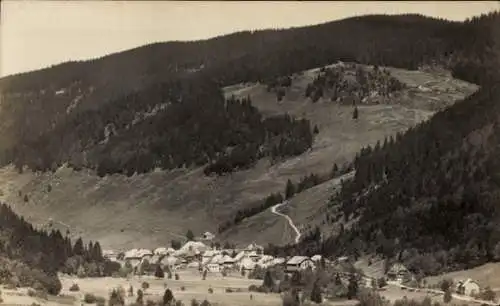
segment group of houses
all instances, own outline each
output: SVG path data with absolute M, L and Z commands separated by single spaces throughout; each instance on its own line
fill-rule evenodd
M 134 249 L 123 252 L 103 251 L 104 258 L 117 262 L 123 266 L 129 264 L 135 269 L 145 262 L 155 265 L 160 265 L 164 270 L 168 269 L 172 271 L 191 268 L 209 272 L 218 273 L 224 271 L 235 271 L 248 273 L 258 267 L 265 268 L 276 266 L 283 266 L 288 274 L 308 269 L 314 269 L 320 265 L 337 265 L 347 261 L 347 257 L 338 258 L 334 261 L 330 261 L 320 255 L 310 256 L 275 257 L 264 254 L 263 247 L 253 243 L 244 248 L 238 249 L 220 249 L 208 246 L 201 241 L 188 241 L 180 248 L 176 250 L 170 247 L 160 247 L 153 250 L 145 249 Z M 405 283 L 414 279 L 412 272 L 401 263 L 394 263 L 385 275 L 386 280 L 401 284 Z M 480 288 L 477 282 L 468 279 L 458 282 L 455 289 L 456 293 L 471 296 L 479 292 Z M 205 242 L 211 238 L 207 233 L 202 236 Z
M 275 257 L 264 254 L 263 247 L 253 243 L 242 249 L 218 249 L 214 247 L 210 247 L 199 241 L 189 241 L 176 251 L 172 248 L 160 247 L 153 250 L 143 249 L 134 249 L 119 253 L 112 251 L 103 251 L 104 257 L 112 261 L 118 262 L 122 265 L 129 264 L 134 268 L 138 267 L 146 261 L 150 264 L 160 265 L 164 269 L 168 268 L 172 271 L 181 269 L 194 268 L 211 272 L 221 272 L 225 270 L 250 272 L 258 267 L 265 268 L 277 265 L 284 265 L 287 272 L 293 272 L 316 267 L 323 258 L 319 255 L 311 257 L 303 256 L 295 256 L 287 258 L 281 257 Z
M 401 263 L 396 263 L 391 266 L 385 277 L 390 281 L 396 282 L 401 284 L 414 279 L 414 276 L 410 270 L 405 266 Z M 455 281 L 456 282 L 452 290 L 455 293 L 468 296 L 474 296 L 481 292 L 481 288 L 478 282 L 469 278 L 468 279 Z

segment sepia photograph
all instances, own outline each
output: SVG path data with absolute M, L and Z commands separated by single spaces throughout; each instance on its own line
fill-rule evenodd
M 0 306 L 500 306 L 500 1 L 210 1 L 2 0 L 0 18 Z

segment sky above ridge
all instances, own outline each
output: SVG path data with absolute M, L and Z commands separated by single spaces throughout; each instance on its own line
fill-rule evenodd
M 393 14 L 414 13 L 460 21 L 470 17 L 500 9 L 499 1 L 440 1 L 354 2 L 315 2 L 311 1 L 291 2 L 279 1 L 254 2 L 198 1 L 194 2 L 172 1 L 26 1 L 10 0 L 1 2 L 0 37 L 0 76 L 39 69 L 70 60 L 82 60 L 94 58 L 155 42 L 178 40 L 191 40 L 204 39 L 243 30 L 253 30 L 271 28 L 284 28 L 316 24 L 348 17 L 370 14 Z

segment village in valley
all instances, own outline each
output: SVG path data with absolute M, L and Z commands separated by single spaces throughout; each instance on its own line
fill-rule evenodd
M 286 257 L 274 257 L 264 253 L 264 247 L 253 243 L 241 248 L 231 248 L 227 242 L 224 248 L 218 243 L 214 243 L 215 235 L 206 231 L 200 238 L 188 240 L 177 249 L 170 247 L 160 247 L 153 249 L 137 248 L 123 251 L 103 250 L 103 257 L 110 261 L 119 263 L 121 267 L 115 278 L 126 278 L 130 285 L 134 278 L 141 280 L 153 280 L 164 279 L 177 281 L 186 277 L 207 283 L 226 279 L 228 285 L 249 284 L 248 288 L 220 288 L 225 295 L 231 292 L 233 297 L 242 293 L 251 305 L 255 305 L 252 300 L 278 293 L 282 296 L 284 291 L 279 284 L 301 275 L 302 281 L 307 278 L 306 274 L 315 275 L 315 279 L 322 279 L 317 275 L 326 274 L 328 279 L 321 290 L 321 301 L 336 303 L 341 302 L 349 304 L 351 297 L 351 290 L 365 290 L 376 292 L 391 302 L 409 298 L 419 300 L 430 298 L 435 301 L 446 300 L 449 293 L 449 298 L 459 302 L 486 305 L 498 305 L 495 293 L 489 288 L 469 278 L 463 279 L 450 279 L 446 278 L 432 282 L 413 273 L 402 263 L 396 262 L 389 265 L 381 259 L 377 264 L 369 259 L 370 268 L 363 270 L 363 265 L 346 256 L 332 259 L 317 255 L 311 257 L 298 255 Z M 312 284 L 301 284 L 299 280 L 296 285 L 300 294 L 305 297 L 311 294 Z M 276 288 L 265 288 L 269 274 Z M 344 291 L 327 283 L 333 279 Z M 208 290 L 213 298 L 214 290 L 210 284 Z M 243 281 L 238 283 L 235 279 Z

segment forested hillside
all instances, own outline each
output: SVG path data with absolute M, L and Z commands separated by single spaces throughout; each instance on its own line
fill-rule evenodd
M 354 163 L 356 174 L 354 180 L 344 182 L 340 193 L 332 195 L 330 206 L 340 208 L 341 214 L 329 214 L 324 221 L 329 225 L 341 221 L 355 221 L 351 228 L 340 227 L 332 236 L 322 240 L 318 231 L 313 231 L 300 245 L 287 247 L 280 251 L 289 252 L 300 249 L 332 255 L 350 254 L 356 256 L 377 253 L 388 259 L 404 261 L 413 271 L 433 274 L 446 270 L 469 268 L 489 261 L 500 260 L 500 236 L 498 199 L 500 195 L 500 165 L 498 160 L 500 139 L 500 86 L 499 70 L 500 48 L 499 34 L 500 15 L 496 13 L 473 21 L 466 30 L 483 29 L 479 37 L 464 35 L 464 41 L 474 40 L 468 47 L 474 54 L 465 65 L 471 68 L 459 71 L 464 74 L 481 72 L 474 77 L 482 87 L 479 91 L 449 108 L 438 113 L 429 121 L 374 146 L 364 148 L 357 156 Z M 488 53 L 490 58 L 486 60 L 480 50 Z M 486 61 L 491 66 L 485 67 Z
M 78 170 L 84 167 L 97 170 L 100 176 L 116 173 L 132 174 L 149 172 L 157 168 L 168 169 L 208 165 L 205 170 L 206 174 L 214 173 L 221 174 L 235 170 L 248 168 L 260 158 L 266 156 L 275 159 L 301 154 L 311 146 L 313 139 L 312 128 L 307 120 L 296 120 L 287 115 L 264 118 L 252 104 L 249 97 L 239 100 L 232 98 L 225 101 L 218 87 L 207 79 L 193 76 L 175 81 L 159 84 L 152 87 L 129 95 L 105 106 L 101 109 L 81 113 L 47 133 L 27 143 L 23 147 L 13 151 L 13 160 L 20 170 L 25 164 L 32 169 L 45 171 L 57 168 L 66 162 Z M 156 103 L 162 103 L 163 108 L 152 111 Z M 142 109 L 147 111 L 141 114 Z
M 414 69 L 424 64 L 441 64 L 453 70 L 456 75 L 464 79 L 484 82 L 490 77 L 484 70 L 491 65 L 490 59 L 493 16 L 478 18 L 463 24 L 413 15 L 395 16 L 363 16 L 302 28 L 235 33 L 203 41 L 158 43 L 84 62 L 72 62 L 34 72 L 6 77 L 0 80 L 1 102 L 0 122 L 1 158 L 4 164 L 15 161 L 18 166 L 28 165 L 35 169 L 44 170 L 53 168 L 65 161 L 101 169 L 101 173 L 118 172 L 128 173 L 149 171 L 157 166 L 165 168 L 202 164 L 213 159 L 214 155 L 228 149 L 225 145 L 233 136 L 227 135 L 213 148 L 205 146 L 203 140 L 194 148 L 181 145 L 189 137 L 213 137 L 221 129 L 235 125 L 224 121 L 227 113 L 220 108 L 223 104 L 216 87 L 251 81 L 269 82 L 275 78 L 313 67 L 324 66 L 341 60 Z M 238 149 L 252 156 L 257 156 L 255 147 L 261 144 L 262 132 L 250 139 L 239 137 Z M 299 135 L 286 137 L 299 149 L 286 149 L 294 154 L 302 152 L 310 140 L 305 129 L 297 127 Z M 202 106 L 211 110 L 202 118 L 194 113 Z M 181 119 L 192 119 L 192 128 L 182 127 Z M 280 130 L 289 129 L 289 119 L 280 121 Z M 115 157 L 115 153 L 124 150 L 124 156 Z M 129 148 L 142 148 L 133 154 Z M 95 144 L 102 140 L 110 140 L 103 144 Z M 38 155 L 39 148 L 46 148 L 42 153 Z M 274 152 L 281 156 L 288 156 L 280 152 Z
M 15 214 L 5 203 L 0 203 L 0 284 L 8 284 L 14 286 L 28 286 L 38 290 L 43 290 L 51 294 L 58 294 L 61 289 L 61 284 L 57 275 L 58 271 L 76 274 L 78 268 L 82 269 L 94 266 L 93 276 L 110 275 L 112 271 L 111 265 L 103 259 L 99 243 L 89 242 L 88 246 L 84 245 L 82 240 L 78 239 L 74 245 L 68 237 L 64 237 L 59 231 L 53 230 L 49 232 L 38 230 L 28 223 L 21 217 Z

